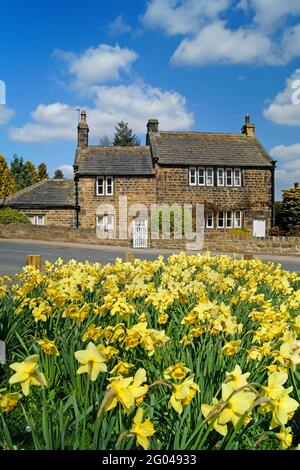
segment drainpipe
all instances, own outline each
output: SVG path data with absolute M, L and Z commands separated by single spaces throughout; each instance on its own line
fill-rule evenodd
M 272 190 L 271 188 L 272 193 L 271 198 L 272 196 L 272 201 L 271 218 L 271 227 L 274 227 L 275 225 L 275 212 L 274 208 L 275 200 L 275 177 L 276 161 L 273 162 L 273 167 L 271 171 L 271 182 Z
M 79 228 L 79 214 L 80 210 L 79 201 L 79 176 L 77 172 L 78 170 L 78 166 L 74 166 L 74 173 L 75 191 L 75 203 L 76 221 L 76 228 Z

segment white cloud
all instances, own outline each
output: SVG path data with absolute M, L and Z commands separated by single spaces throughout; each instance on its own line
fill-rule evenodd
M 137 83 L 129 86 L 99 86 L 93 88 L 94 98 L 94 107 L 86 107 L 91 139 L 98 139 L 105 134 L 111 137 L 114 132 L 114 127 L 118 121 L 125 120 L 138 134 L 145 134 L 147 120 L 151 117 L 158 118 L 162 129 L 174 130 L 191 128 L 194 122 L 193 115 L 187 111 L 185 97 L 174 91 L 167 91 L 152 87 L 146 84 Z M 31 115 L 33 121 L 26 123 L 23 127 L 11 129 L 10 136 L 12 140 L 35 143 L 48 142 L 55 140 L 76 140 L 77 117 L 76 112 L 66 104 L 54 103 L 49 105 L 40 104 Z
M 131 66 L 138 56 L 136 52 L 127 48 L 121 48 L 119 45 L 113 46 L 105 44 L 101 44 L 98 46 L 89 48 L 80 54 L 57 50 L 53 54 L 67 63 L 68 73 L 74 77 L 74 83 L 78 88 L 85 89 L 87 86 L 104 83 L 110 80 L 119 80 L 121 71 L 126 72 L 130 72 Z
M 128 33 L 132 31 L 132 29 L 130 25 L 126 23 L 122 15 L 118 15 L 113 21 L 108 24 L 109 34 L 113 36 L 118 35 L 124 34 Z
M 211 24 L 202 29 L 199 34 L 190 39 L 184 39 L 175 52 L 171 60 L 175 64 L 181 65 L 185 64 L 192 65 L 200 65 L 219 62 L 228 63 L 255 63 L 259 62 L 263 63 L 268 62 L 273 64 L 276 59 L 272 51 L 272 45 L 270 40 L 265 36 L 257 31 L 241 28 L 234 31 L 227 29 L 224 22 L 219 21 Z
M 298 69 L 286 80 L 285 89 L 281 92 L 277 94 L 277 95 L 268 107 L 264 111 L 264 116 L 271 121 L 277 124 L 295 126 L 300 126 L 300 104 L 294 104 L 293 99 L 294 96 L 300 96 L 299 90 L 293 88 L 293 84 L 300 79 L 300 69 Z
M 73 166 L 72 165 L 64 164 L 56 168 L 55 170 L 61 170 L 65 178 L 73 179 L 74 174 Z
M 276 177 L 276 182 L 278 197 L 280 197 L 280 190 L 283 188 L 291 188 L 295 182 L 300 182 L 300 143 L 296 143 L 296 144 L 288 146 L 284 145 L 280 145 L 273 148 L 270 151 L 271 156 L 277 161 L 278 168 L 275 173 Z
M 150 28 L 161 28 L 167 35 L 184 34 L 198 31 L 200 26 L 201 26 L 207 21 L 215 18 L 230 5 L 231 0 L 173 0 L 151 0 L 148 4 L 146 11 L 142 18 L 143 23 Z
M 297 17 L 300 13 L 300 0 L 239 0 L 215 0 L 211 1 L 203 0 L 151 0 L 142 19 L 145 26 L 152 28 L 159 28 L 169 35 L 180 34 L 184 37 L 172 57 L 173 64 L 194 66 L 212 63 L 245 63 L 263 65 L 283 65 L 300 56 L 300 25 L 297 21 Z M 233 29 L 230 23 L 230 13 L 237 9 L 245 13 L 245 24 L 241 28 Z M 228 20 L 224 21 L 225 13 Z
M 12 128 L 10 131 L 10 137 L 12 140 L 29 143 L 33 143 L 50 142 L 57 139 L 60 140 L 71 140 L 76 138 L 76 124 L 78 120 L 76 112 L 67 105 L 60 103 L 54 103 L 49 105 L 41 104 L 31 113 L 32 121 L 27 123 L 23 127 L 17 128 Z
M 275 27 L 285 18 L 289 16 L 295 16 L 300 15 L 300 4 L 299 0 L 251 0 L 251 6 L 255 12 L 254 21 L 259 24 L 264 28 L 268 28 L 271 29 Z
M 11 109 L 4 105 L 0 104 L 0 126 L 3 125 L 7 124 L 10 120 L 15 114 L 15 110 Z

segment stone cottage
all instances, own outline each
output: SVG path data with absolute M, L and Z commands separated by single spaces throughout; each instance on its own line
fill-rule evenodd
M 78 137 L 74 165 L 74 180 L 49 180 L 38 183 L 14 195 L 6 201 L 6 205 L 18 208 L 28 214 L 33 224 L 60 225 L 104 230 L 113 233 L 117 244 L 118 239 L 131 238 L 132 231 L 121 232 L 122 218 L 126 217 L 129 223 L 135 221 L 147 230 L 147 216 L 133 210 L 136 204 L 143 204 L 149 211 L 154 204 L 170 204 L 203 204 L 205 212 L 205 232 L 225 232 L 234 228 L 243 228 L 259 236 L 264 236 L 273 224 L 274 182 L 275 163 L 255 136 L 255 125 L 250 122 L 250 116 L 246 117 L 241 133 L 228 134 L 222 133 L 161 131 L 157 119 L 149 119 L 147 126 L 146 145 L 135 147 L 111 147 L 89 146 L 89 130 L 85 111 L 81 111 L 81 120 L 78 125 Z M 99 213 L 99 206 L 107 205 L 108 209 Z M 125 215 L 121 210 L 125 203 L 128 210 Z M 144 246 L 150 246 L 145 234 Z

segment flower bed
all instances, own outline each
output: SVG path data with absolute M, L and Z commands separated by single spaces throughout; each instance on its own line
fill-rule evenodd
M 300 332 L 300 277 L 286 272 L 279 267 L 256 260 L 247 261 L 225 257 L 172 255 L 166 262 L 161 258 L 153 262 L 137 260 L 132 264 L 118 261 L 113 265 L 70 262 L 65 264 L 59 259 L 54 265 L 47 262 L 44 273 L 28 267 L 13 282 L 8 278 L 0 279 L 0 338 L 6 342 L 8 364 L 0 366 L 0 447 L 12 449 L 161 449 L 284 449 L 298 446 L 300 438 L 299 404 L 300 398 L 300 344 L 297 338 Z

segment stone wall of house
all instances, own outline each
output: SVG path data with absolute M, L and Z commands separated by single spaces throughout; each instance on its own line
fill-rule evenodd
M 272 189 L 272 174 L 270 170 L 266 169 L 242 169 L 242 176 L 243 185 L 241 187 L 189 186 L 189 171 L 188 167 L 179 167 L 156 166 L 157 178 L 157 184 L 156 188 L 157 202 L 170 204 L 174 203 L 185 204 L 204 204 L 206 208 L 213 207 L 217 210 L 223 211 L 230 210 L 243 210 L 244 219 L 243 224 L 245 229 L 252 231 L 252 221 L 256 218 L 266 220 L 267 230 L 271 227 Z
M 21 209 L 19 210 L 29 216 L 32 215 L 45 215 L 45 225 L 48 226 L 75 227 L 75 209 L 57 209 L 59 208 L 51 209 L 32 209 Z
M 120 177 L 115 177 L 113 182 L 114 186 L 112 196 L 96 196 L 96 177 L 80 177 L 79 184 L 80 226 L 84 228 L 96 228 L 96 217 L 97 209 L 103 204 L 111 204 L 115 210 L 115 217 L 116 225 L 118 228 L 121 221 L 121 217 L 126 218 L 126 213 L 128 213 L 128 225 L 138 213 L 135 209 L 134 205 L 143 204 L 150 210 L 150 206 L 156 202 L 156 184 L 155 177 L 129 177 L 124 176 Z M 125 204 L 124 200 L 120 202 L 119 198 L 123 196 L 127 196 L 127 208 L 132 207 L 132 215 L 125 210 L 123 215 L 121 208 L 125 209 Z

